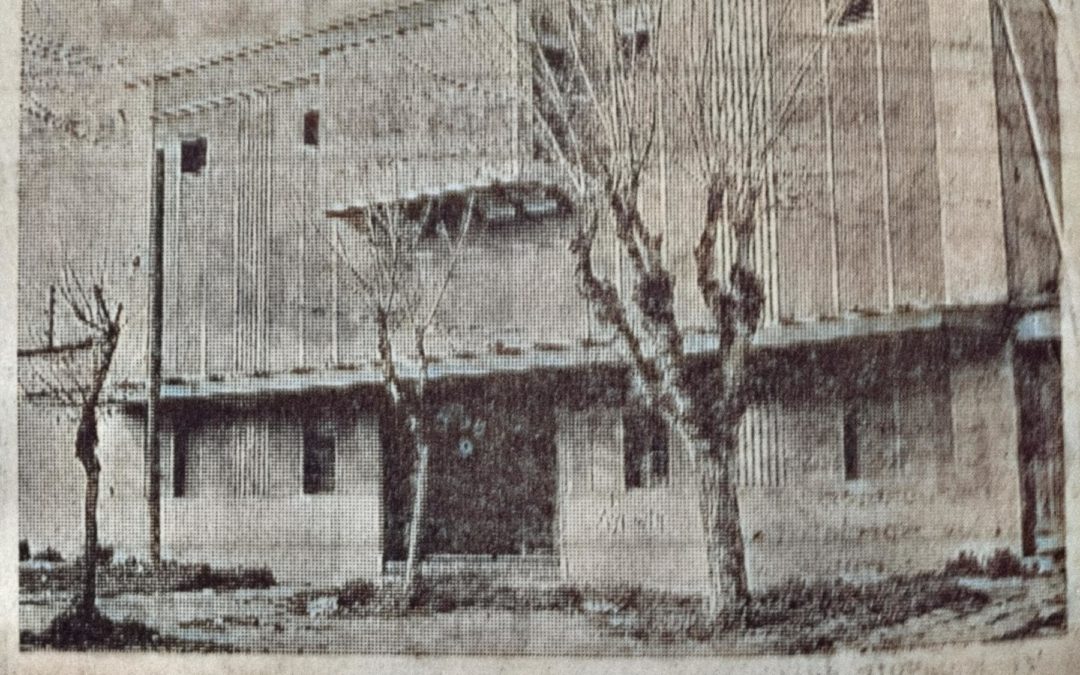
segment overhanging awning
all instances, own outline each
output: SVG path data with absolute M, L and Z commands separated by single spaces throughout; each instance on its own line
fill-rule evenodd
M 864 315 L 853 314 L 840 318 L 763 326 L 753 338 L 755 350 L 785 349 L 826 346 L 893 335 L 924 334 L 942 330 L 986 334 L 1012 330 L 1011 309 L 1000 306 L 943 309 Z M 328 368 L 312 371 L 236 376 L 220 380 L 173 378 L 162 386 L 162 399 L 175 401 L 268 396 L 340 391 L 382 385 L 381 365 L 372 361 L 339 368 Z M 541 344 L 459 355 L 442 355 L 428 367 L 430 380 L 480 377 L 546 370 L 562 370 L 619 365 L 621 358 L 616 346 L 610 341 L 586 343 Z M 707 356 L 717 350 L 718 336 L 713 332 L 689 331 L 685 335 L 685 352 L 691 356 Z M 145 390 L 137 382 L 113 389 L 111 401 L 139 405 L 145 401 Z M 419 377 L 418 364 L 403 358 L 396 366 L 399 377 L 409 380 Z
M 559 186 L 553 182 L 532 179 L 484 177 L 465 183 L 450 183 L 390 196 L 357 199 L 347 204 L 336 203 L 324 212 L 328 218 L 351 219 L 361 217 L 373 209 L 423 203 L 457 197 L 476 197 L 483 215 L 487 221 L 509 221 L 519 217 L 540 218 L 556 214 L 569 208 L 570 203 Z

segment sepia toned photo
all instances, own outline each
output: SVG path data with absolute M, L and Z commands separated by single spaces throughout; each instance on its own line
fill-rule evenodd
M 1063 638 L 1069 629 L 1066 475 L 1080 441 L 1076 403 L 1080 228 L 1078 193 L 1080 10 L 1071 0 L 229 0 L 23 0 L 19 98 L 17 364 L 18 647 L 22 653 L 84 652 L 631 657 L 837 655 Z

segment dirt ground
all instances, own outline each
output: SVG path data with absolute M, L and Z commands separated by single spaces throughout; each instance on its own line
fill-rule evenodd
M 518 612 L 480 609 L 392 617 L 339 615 L 317 600 L 308 602 L 304 613 L 298 613 L 292 599 L 298 589 L 275 587 L 266 590 L 210 591 L 120 595 L 101 599 L 98 606 L 113 620 L 138 620 L 166 635 L 213 649 L 246 651 L 396 654 L 662 655 L 751 654 L 787 652 L 803 635 L 786 635 L 777 627 L 741 631 L 724 638 L 723 642 L 701 643 L 688 638 L 670 642 L 641 641 L 620 630 L 619 616 L 549 611 Z M 989 594 L 990 603 L 966 614 L 943 608 L 896 625 L 872 630 L 851 639 L 840 631 L 820 644 L 827 650 L 875 650 L 1058 634 L 1064 629 L 1065 588 L 1063 574 L 1031 578 L 965 579 L 961 583 Z M 39 632 L 72 601 L 70 594 L 44 591 L 20 595 L 20 629 Z M 830 626 L 823 622 L 813 634 L 829 636 Z

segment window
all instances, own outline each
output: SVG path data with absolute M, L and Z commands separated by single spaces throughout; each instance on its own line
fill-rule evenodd
M 901 395 L 899 391 L 890 390 L 882 392 L 865 392 L 862 398 L 849 400 L 844 407 L 842 423 L 842 441 L 844 477 L 846 481 L 865 480 L 898 479 L 903 477 L 909 469 L 910 453 L 905 450 L 905 440 L 899 429 L 899 415 L 901 407 Z
M 533 104 L 537 113 L 543 120 L 536 129 L 532 139 L 534 160 L 552 161 L 568 147 L 569 125 L 574 116 L 574 96 L 573 69 L 569 52 L 556 38 L 548 37 L 541 47 L 539 56 L 534 57 Z
M 649 46 L 650 40 L 650 33 L 646 30 L 637 30 L 620 34 L 620 43 L 623 60 L 629 65 L 642 60 Z
M 859 466 L 859 418 L 860 406 L 859 402 L 850 402 L 844 411 L 843 424 L 843 444 L 844 476 L 846 481 L 856 480 L 860 477 Z
M 626 489 L 637 488 L 659 487 L 667 484 L 669 469 L 669 453 L 668 430 L 665 421 L 655 413 L 637 407 L 623 414 L 624 481 Z
M 642 59 L 649 47 L 651 34 L 655 23 L 652 8 L 645 5 L 635 5 L 622 8 L 618 11 L 616 19 L 619 33 L 620 48 L 624 61 L 628 66 Z
M 405 205 L 404 214 L 407 220 L 420 221 L 426 214 L 426 219 L 421 225 L 421 235 L 426 238 L 440 238 L 440 226 L 445 228 L 447 235 L 452 239 L 457 240 L 462 226 L 468 215 L 469 204 L 467 196 L 459 194 L 447 194 L 431 200 L 418 200 Z
M 311 110 L 305 113 L 303 120 L 303 143 L 307 146 L 319 146 L 319 138 L 320 115 L 318 110 Z
M 173 441 L 173 498 L 180 498 L 188 496 L 188 485 L 187 476 L 188 472 L 189 442 L 190 435 L 188 431 L 181 429 L 175 433 Z
M 864 23 L 873 19 L 875 9 L 874 4 L 874 0 L 847 0 L 846 4 L 838 19 L 837 25 L 841 27 L 849 27 Z
M 181 141 L 181 172 L 187 174 L 198 174 L 205 167 L 207 158 L 207 140 L 203 137 Z
M 328 494 L 334 492 L 335 482 L 335 438 L 331 424 L 311 424 L 304 427 L 303 442 L 303 494 Z

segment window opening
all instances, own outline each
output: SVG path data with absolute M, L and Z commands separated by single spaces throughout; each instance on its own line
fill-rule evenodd
M 642 59 L 650 44 L 650 33 L 646 30 L 639 30 L 635 31 L 621 33 L 620 40 L 622 55 L 628 65 Z
M 324 494 L 333 493 L 335 488 L 335 439 L 332 429 L 328 424 L 313 424 L 305 427 L 303 437 L 303 494 Z
M 622 8 L 619 12 L 617 18 L 619 33 L 620 50 L 627 65 L 631 65 L 641 58 L 650 46 L 651 33 L 655 24 L 653 12 L 650 7 L 643 5 Z
M 669 473 L 669 449 L 667 424 L 659 415 L 649 411 L 636 408 L 625 413 L 623 417 L 624 478 L 626 489 L 637 488 L 659 487 L 667 484 Z
M 320 115 L 319 110 L 311 110 L 305 113 L 303 121 L 303 139 L 304 145 L 316 147 L 319 145 Z
M 841 27 L 849 27 L 869 21 L 873 19 L 875 7 L 874 0 L 848 0 L 838 20 L 837 25 Z
M 844 412 L 843 425 L 843 440 L 844 474 L 846 481 L 856 480 L 860 477 L 859 456 L 859 418 L 858 403 L 853 402 L 848 404 Z
M 190 433 L 185 430 L 179 430 L 174 434 L 173 451 L 173 498 L 182 498 L 187 496 L 187 482 Z
M 536 57 L 533 87 L 533 102 L 536 109 L 554 140 L 543 129 L 537 129 L 533 139 L 533 159 L 553 161 L 560 150 L 565 150 L 568 146 L 569 130 L 568 125 L 573 116 L 573 110 L 563 109 L 573 104 L 571 57 L 567 49 L 560 44 L 556 38 L 550 37 L 541 45 L 540 54 Z M 558 148 L 551 147 L 553 142 Z
M 181 172 L 187 174 L 199 174 L 205 166 L 207 159 L 207 141 L 205 137 L 201 137 L 193 139 L 181 141 Z

